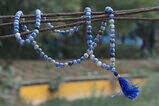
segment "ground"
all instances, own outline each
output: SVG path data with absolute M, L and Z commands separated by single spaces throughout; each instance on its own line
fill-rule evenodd
M 56 76 L 67 77 L 75 77 L 86 76 L 88 77 L 94 75 L 105 75 L 112 76 L 113 79 L 113 77 L 111 72 L 101 69 L 103 68 L 98 67 L 92 62 L 90 60 L 86 61 L 81 64 L 75 65 L 71 67 L 68 67 L 64 69 L 58 68 L 53 65 L 48 63 L 44 61 L 37 61 L 39 60 L 34 61 L 18 60 L 10 62 L 13 65 L 6 66 L 6 61 L 2 60 L 0 60 L 1 67 L 0 71 L 1 81 L 0 79 L 1 85 L 1 90 L 0 88 L 1 93 L 1 97 L 0 101 L 7 102 L 7 100 L 13 99 L 10 101 L 16 101 L 14 97 L 18 94 L 14 91 L 19 87 L 19 84 L 24 83 L 29 81 L 42 80 L 52 80 L 56 79 Z M 127 74 L 135 76 L 142 75 L 147 76 L 156 74 L 155 75 L 159 74 L 158 73 L 159 65 L 159 59 L 157 58 L 147 58 L 149 59 L 139 60 L 118 60 L 116 64 L 117 64 L 119 72 L 123 74 Z M 104 62 L 108 62 L 108 60 L 100 60 Z

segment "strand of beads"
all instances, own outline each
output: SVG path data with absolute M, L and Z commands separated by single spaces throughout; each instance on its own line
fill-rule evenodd
M 110 30 L 109 28 L 110 43 L 110 63 L 111 69 L 115 71 L 115 28 L 114 21 L 113 17 L 114 19 L 113 10 L 111 7 L 106 7 L 105 9 L 107 10 L 104 10 L 110 13 L 109 16 L 110 19 L 109 22 L 110 25 L 109 26 Z
M 100 39 L 102 34 L 103 34 L 104 31 L 106 26 L 106 22 L 104 22 L 106 21 L 102 22 L 102 24 L 98 33 L 94 39 L 93 38 L 91 30 L 92 28 L 91 23 L 90 19 L 91 21 L 91 15 L 90 17 L 91 13 L 91 10 L 88 6 L 87 8 L 85 8 L 86 17 L 87 31 L 88 39 L 87 43 L 89 48 L 87 51 L 88 55 L 89 55 L 91 60 L 94 60 L 92 61 L 98 65 L 96 66 L 100 66 L 105 69 L 109 70 L 110 68 L 110 66 L 105 64 L 106 63 L 103 63 L 97 59 L 93 53 L 94 50 L 97 45 L 97 43 L 98 43 Z
M 18 42 L 22 45 L 26 44 L 24 43 L 29 43 L 35 39 L 33 38 L 37 36 L 34 35 L 36 35 L 40 32 L 39 31 L 35 29 L 32 34 L 27 36 L 28 38 L 29 39 L 24 39 L 22 38 L 20 33 L 19 32 L 19 24 L 20 18 L 23 14 L 22 11 L 18 11 L 15 16 L 14 25 L 14 30 L 15 36 Z M 23 27 L 24 30 L 25 28 L 26 32 L 29 32 L 29 30 L 27 30 L 27 26 L 25 24 Z M 23 20 L 24 22 L 24 19 Z
M 75 26 L 75 27 L 65 30 L 56 30 L 56 29 L 51 32 L 62 34 L 71 34 L 78 31 L 80 27 L 81 26 Z M 49 28 L 53 28 L 55 26 L 51 25 L 51 23 L 46 23 L 46 24 Z M 42 20 L 45 21 L 46 19 L 46 17 L 42 17 Z M 80 22 L 82 21 L 77 21 Z
M 58 67 L 62 67 L 63 68 L 65 66 L 71 66 L 75 64 L 80 63 L 87 58 L 84 57 L 88 57 L 84 54 L 84 56 L 83 56 L 79 59 L 71 61 L 69 61 L 65 63 L 56 62 L 55 60 L 45 54 L 34 39 L 34 37 L 38 36 L 36 35 L 38 34 L 33 32 L 31 35 L 27 35 L 27 37 L 30 41 L 31 44 L 33 44 L 35 50 L 38 51 L 39 54 L 46 60 L 52 63 L 53 63 Z M 35 27 L 36 27 L 35 31 L 38 32 L 39 27 L 40 29 L 41 11 L 40 10 L 36 10 L 36 22 Z M 22 26 L 24 31 L 26 32 L 30 31 L 28 30 L 26 25 L 24 25 Z M 19 21 L 18 23 L 18 29 L 19 27 Z M 20 15 L 19 18 L 20 20 Z M 24 18 L 23 21 L 25 20 Z M 19 28 L 18 31 L 19 33 Z M 29 39 L 32 38 L 31 40 Z

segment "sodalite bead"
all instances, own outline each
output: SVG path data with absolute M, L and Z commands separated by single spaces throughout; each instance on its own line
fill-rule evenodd
M 40 48 L 36 49 L 40 52 L 42 52 L 42 49 Z
M 99 61 L 97 60 L 99 59 L 95 58 L 92 60 L 96 63 Z
M 96 57 L 93 55 L 94 54 L 90 55 L 90 59 L 92 59 L 92 60 Z
M 115 29 L 109 29 L 110 34 L 111 33 L 115 33 Z
M 116 70 L 116 68 L 114 67 L 109 69 L 111 69 L 111 71 L 115 72 Z
M 99 60 L 97 63 L 97 66 L 101 66 L 102 64 L 101 60 L 100 62 Z
M 115 34 L 110 34 L 110 37 L 113 38 L 115 37 Z
M 103 68 L 107 67 L 106 66 L 106 64 L 104 63 L 100 66 Z
M 92 40 L 87 40 L 87 44 L 91 44 L 92 42 Z
M 36 41 L 31 42 L 34 44 L 32 45 L 36 45 L 37 44 Z
M 81 58 L 82 61 L 86 59 L 85 58 L 83 55 Z
M 47 60 L 51 62 L 52 58 L 50 57 L 48 57 Z
M 86 53 L 84 53 L 84 57 L 87 58 L 90 56 Z
M 58 62 L 56 62 L 54 63 L 56 67 L 58 67 L 60 63 Z
M 20 33 L 16 33 L 15 36 L 16 38 L 21 37 L 21 34 Z
M 77 60 L 73 60 L 73 64 L 77 64 Z
M 39 45 L 35 45 L 34 48 L 37 49 L 39 48 Z
M 113 57 L 109 59 L 114 62 L 115 60 L 115 58 Z
M 81 60 L 79 59 L 77 59 L 77 63 L 81 63 Z
M 105 30 L 105 27 L 103 26 L 102 25 L 100 29 L 102 30 Z
M 110 64 L 111 67 L 114 67 L 115 65 L 114 61 L 113 63 L 112 61 Z
M 44 55 L 44 57 L 47 61 L 48 56 L 46 55 Z
M 94 40 L 95 43 L 98 43 L 99 41 L 98 37 L 97 39 L 96 37 Z
M 28 39 L 26 39 L 26 44 L 29 44 L 31 41 Z
M 86 38 L 91 39 L 93 38 L 92 35 L 87 35 L 89 36 Z
M 114 48 L 110 48 L 110 52 L 113 53 L 115 52 L 115 49 Z
M 114 24 L 114 19 L 110 19 L 109 22 L 110 24 Z
M 102 26 L 106 26 L 108 24 L 106 22 L 102 22 Z
M 25 40 L 20 40 L 20 44 L 23 45 L 25 44 Z
M 18 29 L 14 29 L 14 33 L 18 33 L 20 31 Z
M 116 39 L 112 38 L 111 37 L 110 42 L 115 42 L 115 40 Z
M 115 28 L 115 25 L 113 24 L 108 25 L 111 27 L 109 28 Z
M 110 14 L 109 17 L 110 18 L 114 18 L 114 14 Z
M 31 35 L 33 35 L 31 36 L 35 38 L 37 35 L 34 31 Z
M 39 32 L 39 30 L 35 29 L 34 31 L 37 35 Z
M 29 38 L 30 41 L 34 41 L 34 39 L 31 35 Z
M 73 62 L 72 61 L 68 61 L 68 65 L 71 66 L 73 65 Z
M 115 43 L 110 43 L 110 47 L 113 48 L 115 47 Z
M 107 6 L 105 9 L 105 11 L 110 12 L 108 13 L 113 13 L 113 9 L 112 8 Z

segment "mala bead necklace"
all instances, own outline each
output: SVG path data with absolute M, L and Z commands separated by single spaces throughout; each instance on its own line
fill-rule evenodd
M 79 59 L 71 61 L 69 61 L 65 63 L 56 62 L 55 60 L 45 54 L 39 46 L 34 39 L 37 35 L 39 32 L 40 25 L 41 19 L 46 20 L 46 18 L 45 17 L 41 18 L 41 14 L 42 14 L 40 10 L 36 10 L 36 23 L 35 25 L 36 29 L 32 32 L 34 33 L 27 35 L 27 39 L 22 39 L 22 38 L 19 32 L 19 24 L 20 18 L 23 14 L 22 11 L 18 11 L 15 16 L 14 25 L 14 30 L 15 36 L 18 42 L 23 45 L 27 43 L 28 44 L 30 43 L 34 45 L 34 49 L 37 50 L 40 55 L 48 61 L 55 64 L 58 67 L 72 66 L 74 64 L 80 63 L 87 58 L 90 57 L 91 60 L 99 66 L 105 69 L 109 70 L 113 72 L 116 79 L 118 80 L 122 90 L 123 94 L 128 98 L 132 100 L 135 100 L 138 96 L 140 89 L 140 87 L 136 84 L 129 83 L 127 80 L 120 76 L 115 67 L 115 30 L 113 10 L 111 7 L 107 7 L 105 8 L 105 12 L 108 12 L 110 20 L 109 21 L 109 25 L 110 47 L 110 61 L 111 61 L 109 65 L 107 65 L 98 60 L 93 53 L 94 50 L 101 37 L 106 26 L 106 21 L 102 22 L 101 28 L 100 28 L 99 32 L 93 40 L 93 38 L 91 30 L 92 30 L 91 21 L 91 9 L 88 7 L 86 7 L 84 12 L 86 13 L 86 21 L 87 35 L 88 40 L 87 38 L 88 49 L 86 53 L 84 53 L 84 56 L 83 56 Z M 79 29 L 79 26 L 75 26 L 73 29 L 65 30 L 53 30 L 53 32 L 63 34 L 73 33 Z M 22 25 L 22 29 L 26 32 L 29 32 L 26 25 Z M 54 27 L 50 24 L 52 23 L 47 23 L 48 28 L 50 28 Z M 21 21 L 25 21 L 24 17 Z
M 34 46 L 34 48 L 37 52 L 38 50 L 38 52 L 41 56 L 42 57 L 46 60 L 50 62 L 55 64 L 55 66 L 63 68 L 63 67 L 67 66 L 71 66 L 75 64 L 80 63 L 86 59 L 86 57 L 87 59 L 89 55 L 86 53 L 84 53 L 84 57 L 83 55 L 80 59 L 72 60 L 74 61 L 69 61 L 65 63 L 56 62 L 55 60 L 45 54 L 39 46 L 34 39 L 37 35 L 39 33 L 38 29 L 40 28 L 41 13 L 42 14 L 40 10 L 36 10 L 36 22 L 35 26 L 36 28 L 32 34 L 30 35 L 31 34 L 27 35 L 27 38 L 29 39 L 25 39 L 29 42 L 28 43 L 32 43 Z M 18 15 L 18 22 L 17 27 L 18 25 L 18 31 L 17 31 L 19 36 L 18 37 L 16 32 L 15 35 L 15 36 L 18 40 L 20 36 L 20 43 L 22 39 L 23 40 L 20 35 L 19 30 L 19 20 L 21 15 Z M 28 30 L 26 25 L 23 25 L 23 29 L 25 32 L 29 32 L 29 30 Z M 18 11 L 16 14 L 23 13 L 20 11 Z M 23 44 L 25 44 L 26 42 L 25 40 Z M 15 30 L 16 30 L 15 26 L 14 29 Z M 77 25 L 76 29 L 78 27 Z M 24 22 L 24 19 L 23 20 Z

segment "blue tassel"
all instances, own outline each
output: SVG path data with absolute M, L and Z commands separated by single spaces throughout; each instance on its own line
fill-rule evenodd
M 118 80 L 122 90 L 123 94 L 128 98 L 132 100 L 135 100 L 137 98 L 140 91 L 140 86 L 136 86 L 139 84 L 133 84 L 129 82 L 124 78 L 119 75 L 117 71 L 115 71 L 114 74 Z

